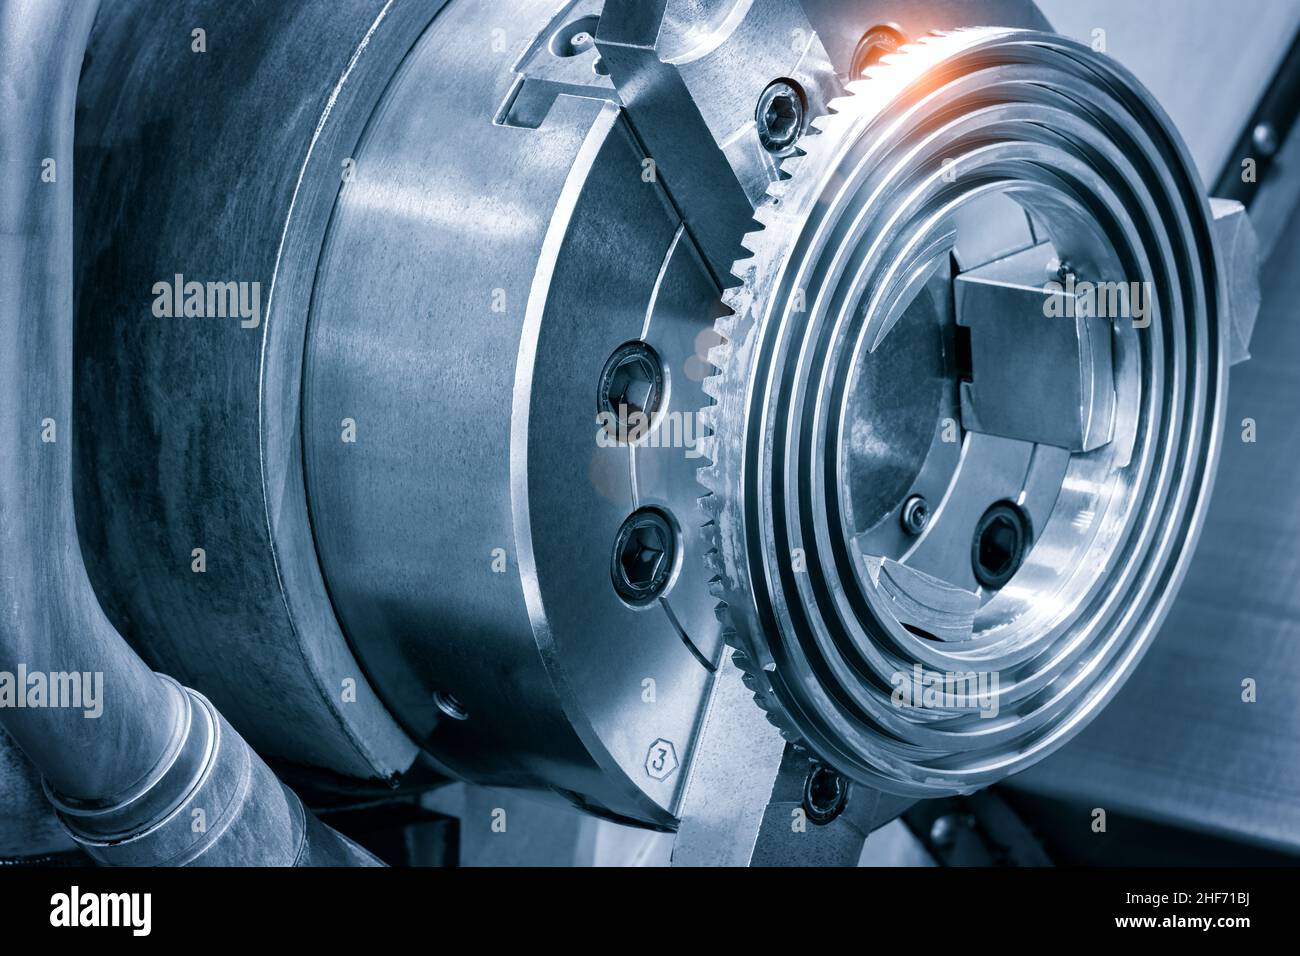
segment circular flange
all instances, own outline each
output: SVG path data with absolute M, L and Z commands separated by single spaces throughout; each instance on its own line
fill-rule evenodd
M 1222 282 L 1198 176 L 1171 123 L 1132 75 L 1108 59 L 1057 35 L 1010 29 L 977 29 L 927 37 L 880 61 L 815 126 L 756 215 L 764 230 L 750 236 L 719 332 L 728 342 L 714 351 L 712 463 L 701 469 L 702 505 L 714 537 L 715 592 L 756 698 L 783 731 L 850 778 L 910 797 L 973 791 L 1027 766 L 1059 747 L 1097 713 L 1136 665 L 1168 607 L 1195 542 L 1215 465 L 1226 387 Z M 937 440 L 919 442 L 902 475 L 946 484 L 923 535 L 909 540 L 897 522 L 909 490 L 902 482 L 888 536 L 855 523 L 852 486 L 871 465 L 873 422 L 899 422 L 906 389 L 862 409 L 855 370 L 920 317 L 909 309 L 937 282 L 950 303 L 955 281 L 1013 251 L 1044 260 L 1018 291 L 1048 297 L 1061 262 L 1097 283 L 1133 283 L 1150 296 L 1146 316 L 1118 316 L 1101 330 L 1079 319 L 1074 371 L 1107 419 L 1076 441 L 1048 422 L 1048 437 L 980 418 L 970 396 L 1016 360 L 1030 382 L 1036 366 L 1014 352 L 1021 337 L 1042 332 L 1049 312 L 1014 331 L 992 325 L 1009 352 L 969 371 L 970 338 L 989 330 L 957 308 L 945 321 L 945 384 L 953 414 L 934 422 Z M 1020 210 L 1028 241 L 969 260 L 989 229 L 980 213 L 992 203 Z M 972 537 L 978 518 L 1005 497 L 1010 511 L 990 512 L 982 571 L 971 567 Z M 1049 375 L 1017 400 L 1035 406 L 1058 388 Z M 961 454 L 926 470 L 950 439 Z M 935 553 L 961 556 L 945 567 Z

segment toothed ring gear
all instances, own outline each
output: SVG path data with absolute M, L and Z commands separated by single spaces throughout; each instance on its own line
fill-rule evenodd
M 1187 566 L 1213 473 L 1225 400 L 1227 319 L 1207 203 L 1188 153 L 1166 116 L 1133 76 L 1105 56 L 1060 36 L 1010 29 L 972 29 L 927 37 L 885 57 L 817 119 L 756 215 L 763 229 L 748 236 L 719 331 L 707 414 L 717 430 L 710 463 L 700 471 L 720 615 L 755 698 L 784 733 L 853 780 L 907 796 L 969 792 L 1021 769 L 1062 745 L 1098 712 L 1140 660 Z M 1109 318 L 1048 316 L 1076 291 L 1051 282 L 1114 282 L 1149 295 L 1145 311 Z M 1001 501 L 1023 512 L 1028 540 L 1009 581 L 977 579 L 971 559 L 1002 563 L 1000 528 L 976 530 L 987 509 Z M 920 492 L 933 506 L 923 534 L 908 536 L 898 519 L 908 498 Z M 1009 368 L 1023 378 L 1023 392 L 1005 384 Z

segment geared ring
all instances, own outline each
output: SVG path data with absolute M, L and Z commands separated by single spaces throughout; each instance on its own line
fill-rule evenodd
M 744 242 L 753 255 L 735 265 L 739 285 L 725 295 L 732 314 L 719 320 L 706 418 L 714 430 L 710 462 L 700 472 L 719 615 L 757 702 L 781 730 L 853 780 L 912 797 L 969 792 L 1025 767 L 1059 747 L 1092 718 L 1137 664 L 1166 611 L 1190 557 L 1212 479 L 1225 400 L 1224 295 L 1203 194 L 1186 149 L 1160 109 L 1125 70 L 1071 40 L 1020 30 L 976 29 L 929 36 L 885 58 L 819 119 L 755 216 L 763 228 Z M 942 643 L 911 632 L 894 617 L 865 556 L 854 553 L 839 498 L 836 440 L 854 343 L 880 333 L 913 276 L 951 244 L 949 217 L 964 203 L 994 192 L 1011 195 L 1064 246 L 1099 272 L 1142 278 L 1155 290 L 1155 321 L 1143 332 L 1117 333 L 1116 397 L 1126 422 L 1106 449 L 1070 457 L 1070 477 L 1089 494 L 1062 493 L 1041 538 L 1080 558 L 1053 580 L 1038 566 L 983 606 L 968 639 Z M 944 672 L 986 671 L 999 676 L 995 718 L 966 706 L 903 711 L 890 699 L 894 676 L 918 667 Z

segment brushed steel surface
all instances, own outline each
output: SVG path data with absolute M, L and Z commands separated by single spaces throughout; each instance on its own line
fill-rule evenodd
M 388 778 L 409 768 L 417 750 L 379 702 L 337 626 L 314 554 L 299 461 L 298 408 L 306 308 L 324 225 L 364 123 L 397 66 L 441 5 L 327 0 L 251 5 L 198 0 L 138 0 L 107 4 L 93 34 L 78 101 L 77 184 L 76 487 L 79 530 L 91 577 L 112 621 L 153 666 L 204 692 L 260 752 L 355 777 Z M 260 282 L 263 320 L 254 329 L 229 319 L 157 318 L 151 312 L 154 284 L 180 274 L 193 281 Z M 190 35 L 197 23 L 207 31 L 207 53 L 192 52 Z M 206 550 L 206 572 L 191 570 L 195 547 Z M 355 683 L 355 700 L 345 700 L 346 681 Z

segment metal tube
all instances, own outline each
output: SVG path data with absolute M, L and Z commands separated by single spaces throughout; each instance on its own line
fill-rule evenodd
M 56 707 L 6 708 L 0 711 L 5 727 L 57 791 L 80 799 L 126 792 L 142 781 L 165 754 L 178 708 L 174 699 L 106 619 L 87 579 L 78 543 L 71 496 L 73 139 L 76 92 L 85 45 L 98 7 L 98 0 L 0 0 L 0 88 L 3 101 L 0 141 L 0 431 L 8 445 L 0 457 L 0 669 L 13 673 L 83 672 L 101 675 L 107 702 L 100 717 L 87 719 L 82 710 Z
M 79 546 L 72 501 L 73 215 L 73 147 L 77 82 L 99 0 L 0 0 L 0 352 L 0 433 L 8 443 L 0 457 L 0 671 L 10 675 L 79 674 L 83 687 L 102 688 L 91 706 L 50 706 L 61 701 L 28 697 L 28 680 L 9 680 L 15 699 L 0 705 L 0 722 L 42 773 L 49 796 L 72 835 L 100 862 L 162 865 L 191 863 L 280 865 L 374 863 L 374 858 L 313 818 L 203 696 L 149 670 L 104 615 L 86 573 Z

